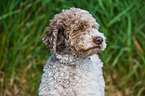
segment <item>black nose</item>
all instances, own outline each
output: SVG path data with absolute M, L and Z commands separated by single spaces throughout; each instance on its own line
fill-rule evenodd
M 93 40 L 94 43 L 97 44 L 101 44 L 103 42 L 103 38 L 101 37 L 94 37 Z

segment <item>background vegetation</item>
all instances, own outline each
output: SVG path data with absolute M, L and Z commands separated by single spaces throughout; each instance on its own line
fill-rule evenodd
M 40 83 L 41 75 L 43 73 L 42 69 L 50 55 L 49 51 L 42 42 L 42 38 L 44 35 L 45 26 L 49 26 L 49 20 L 52 19 L 55 14 L 60 13 L 62 9 L 67 9 L 71 7 L 75 7 L 84 9 L 89 11 L 100 25 L 100 31 L 104 33 L 107 38 L 107 42 L 108 46 L 104 52 L 100 52 L 99 54 L 101 58 L 104 63 L 104 75 L 106 82 L 106 96 L 145 96 L 145 1 L 143 0 L 77 0 L 16 0 L 0 0 L 0 96 L 36 96 L 38 92 L 38 88 Z

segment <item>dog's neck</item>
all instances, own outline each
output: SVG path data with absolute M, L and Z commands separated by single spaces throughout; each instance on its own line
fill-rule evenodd
M 72 65 L 76 64 L 76 62 L 84 59 L 88 57 L 83 57 L 71 54 L 57 54 L 55 55 L 57 59 L 60 59 L 58 60 L 64 64 L 67 64 Z

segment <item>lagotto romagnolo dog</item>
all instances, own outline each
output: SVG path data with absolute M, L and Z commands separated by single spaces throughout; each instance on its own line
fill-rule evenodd
M 104 96 L 104 92 L 105 84 L 103 76 L 102 71 L 103 64 L 96 53 L 99 51 L 103 51 L 106 47 L 105 39 L 106 39 L 103 34 L 98 31 L 99 25 L 89 12 L 78 8 L 72 8 L 68 10 L 62 10 L 61 14 L 56 14 L 54 18 L 54 19 L 51 20 L 50 27 L 47 27 L 45 32 L 45 36 L 43 37 L 43 41 L 45 44 L 50 50 L 52 55 L 49 58 L 43 70 L 44 72 L 42 76 L 41 83 L 39 89 L 39 96 Z

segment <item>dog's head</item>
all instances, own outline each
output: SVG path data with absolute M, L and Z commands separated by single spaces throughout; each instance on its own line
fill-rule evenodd
M 51 20 L 50 27 L 47 27 L 45 32 L 45 36 L 43 37 L 43 41 L 45 44 L 50 50 L 52 54 L 57 54 L 55 53 L 64 54 L 74 54 L 80 56 L 89 56 L 94 54 L 98 52 L 99 51 L 104 50 L 106 47 L 105 38 L 103 34 L 98 31 L 99 25 L 89 12 L 78 8 L 72 8 L 69 10 L 63 10 L 60 14 L 56 14 L 53 20 Z

